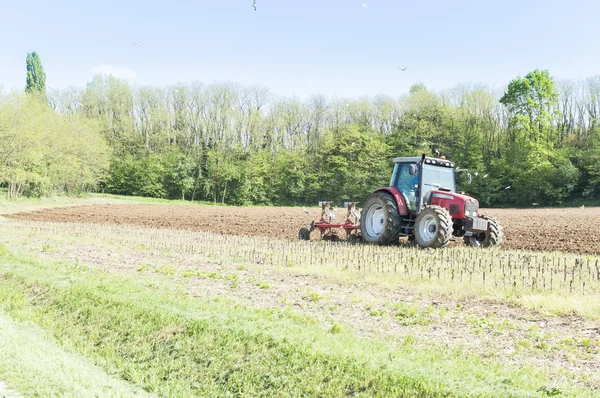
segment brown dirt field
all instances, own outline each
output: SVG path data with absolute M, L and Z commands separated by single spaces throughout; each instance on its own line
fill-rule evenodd
M 263 236 L 297 239 L 299 228 L 309 225 L 312 220 L 320 218 L 320 209 L 308 208 L 309 214 L 305 214 L 302 208 L 266 207 L 223 207 L 146 204 L 142 205 L 116 204 L 107 205 L 89 205 L 64 208 L 57 208 L 7 215 L 5 217 L 35 221 L 110 224 L 117 225 L 126 224 L 158 228 L 185 229 L 196 231 L 206 231 L 224 234 Z M 499 218 L 506 234 L 504 248 L 515 249 L 579 252 L 577 253 L 600 254 L 600 208 L 591 208 L 543 209 L 490 209 L 482 212 Z M 345 211 L 338 209 L 338 219 L 344 217 Z M 318 238 L 318 232 L 314 231 L 311 237 Z

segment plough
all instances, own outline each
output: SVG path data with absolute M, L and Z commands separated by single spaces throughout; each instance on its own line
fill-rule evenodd
M 335 241 L 345 240 L 348 241 L 360 239 L 360 227 L 361 209 L 355 206 L 360 202 L 344 202 L 344 206 L 347 210 L 345 221 L 342 223 L 335 223 L 333 222 L 336 217 L 336 208 L 331 206 L 333 202 L 329 201 L 320 201 L 318 205 L 322 208 L 320 221 L 316 222 L 313 220 L 308 228 L 304 227 L 299 230 L 299 240 L 310 240 L 310 234 L 317 228 L 320 232 L 320 238 L 324 240 Z

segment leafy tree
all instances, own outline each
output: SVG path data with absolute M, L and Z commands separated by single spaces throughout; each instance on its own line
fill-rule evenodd
M 596 125 L 591 130 L 583 143 L 582 148 L 579 148 L 576 159 L 582 174 L 579 191 L 584 198 L 589 198 L 600 199 L 600 125 Z
M 555 140 L 554 125 L 558 116 L 557 105 L 558 95 L 555 89 L 554 82 L 547 71 L 534 70 L 523 78 L 519 77 L 512 81 L 500 101 L 509 111 L 510 116 L 506 152 L 503 164 L 505 183 L 513 186 L 514 190 L 504 197 L 507 203 L 529 204 L 533 202 L 549 204 L 562 202 L 575 187 L 580 173 L 572 164 L 566 152 L 555 149 L 555 144 L 560 144 Z
M 46 76 L 39 56 L 36 52 L 32 52 L 27 54 L 26 61 L 27 74 L 26 75 L 26 87 L 25 89 L 26 93 L 32 94 L 45 95 L 46 89 Z
M 191 157 L 187 156 L 178 149 L 174 149 L 165 155 L 165 167 L 166 173 L 164 182 L 168 197 L 173 199 L 178 198 L 184 200 L 191 197 L 194 188 L 195 174 L 195 167 L 193 159 Z
M 547 70 L 541 71 L 537 69 L 529 73 L 524 78 L 518 77 L 510 82 L 507 90 L 500 100 L 500 102 L 507 107 L 513 116 L 510 121 L 512 129 L 519 131 L 523 131 L 528 139 L 536 143 L 543 142 L 549 143 L 552 136 L 552 123 L 558 115 L 556 110 L 558 97 L 554 87 L 554 82 Z
M 113 155 L 111 162 L 111 174 L 106 185 L 106 189 L 108 192 L 125 195 L 142 196 L 161 198 L 167 198 L 167 190 L 165 186 L 165 160 L 163 156 L 155 154 L 148 154 L 144 156 L 137 156 L 129 154 L 119 156 Z
M 278 177 L 273 171 L 275 161 L 272 153 L 264 148 L 251 154 L 247 162 L 246 172 L 246 176 L 248 183 L 247 201 L 251 203 L 268 205 L 275 202 L 274 185 L 272 181 Z
M 318 172 L 321 185 L 318 200 L 335 200 L 339 203 L 345 200 L 364 200 L 377 187 L 388 185 L 392 169 L 392 159 L 388 158 L 389 148 L 384 139 L 371 130 L 364 129 L 355 124 L 350 124 L 337 131 L 329 131 L 324 138 L 319 156 L 321 166 Z
M 96 189 L 98 183 L 104 179 L 108 168 L 109 148 L 94 123 L 79 116 L 69 117 L 58 115 L 43 103 L 32 97 L 12 97 L 8 102 L 0 104 L 0 184 L 7 185 L 9 198 L 21 195 L 34 196 L 46 195 L 54 191 L 76 194 Z
M 128 82 L 111 76 L 95 75 L 92 81 L 88 83 L 82 98 L 82 111 L 84 115 L 98 122 L 102 132 L 109 142 L 115 153 L 137 153 L 144 154 L 143 149 L 146 142 L 146 137 L 141 138 L 134 128 L 133 96 Z
M 281 152 L 276 158 L 274 167 L 275 185 L 275 197 L 280 203 L 293 204 L 304 203 L 307 201 L 306 194 L 306 186 L 305 157 L 303 153 L 299 151 L 290 151 L 288 152 Z

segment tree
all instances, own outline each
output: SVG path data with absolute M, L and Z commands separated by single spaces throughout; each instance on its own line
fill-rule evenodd
M 547 71 L 541 71 L 536 69 L 523 78 L 519 77 L 511 81 L 500 101 L 509 111 L 507 143 L 501 164 L 505 183 L 514 186 L 515 190 L 508 196 L 504 197 L 507 204 L 525 204 L 536 202 L 549 204 L 562 202 L 574 189 L 580 174 L 569 158 L 569 152 L 560 149 L 561 144 L 556 126 L 559 122 L 559 113 L 557 109 L 559 96 L 555 89 L 554 81 Z
M 318 162 L 321 168 L 317 172 L 321 188 L 317 200 L 333 200 L 341 204 L 345 200 L 363 200 L 376 188 L 387 185 L 392 172 L 392 160 L 389 156 L 389 146 L 382 137 L 377 135 L 374 130 L 355 124 L 349 124 L 336 131 L 330 131 L 325 134 L 320 150 Z
M 27 54 L 26 61 L 27 72 L 26 79 L 26 86 L 25 91 L 29 94 L 34 94 L 45 95 L 46 89 L 46 76 L 39 56 L 36 52 L 32 52 Z
M 554 86 L 554 82 L 547 70 L 541 71 L 537 69 L 529 73 L 524 78 L 518 77 L 509 83 L 508 89 L 499 102 L 506 106 L 513 115 L 510 121 L 512 127 L 517 130 L 521 130 L 528 135 L 528 139 L 534 142 L 544 142 L 549 143 L 552 137 L 551 133 L 552 123 L 557 115 L 556 106 L 557 108 L 558 95 L 555 90 Z
M 124 153 L 137 153 L 144 154 L 143 150 L 146 140 L 134 131 L 134 111 L 133 103 L 134 99 L 128 82 L 109 75 L 95 75 L 93 80 L 89 82 L 82 96 L 81 105 L 83 114 L 89 118 L 97 120 L 103 133 L 111 145 L 114 154 L 118 156 Z
M 90 120 L 77 116 L 68 116 L 58 115 L 43 102 L 33 96 L 14 96 L 4 103 L 0 104 L 0 185 L 7 186 L 7 197 L 46 195 L 54 191 L 77 194 L 95 189 L 104 178 L 109 165 L 109 147 L 98 131 L 98 126 Z

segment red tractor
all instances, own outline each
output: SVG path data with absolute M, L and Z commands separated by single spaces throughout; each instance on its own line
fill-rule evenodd
M 466 170 L 455 169 L 455 164 L 444 158 L 431 158 L 423 155 L 419 157 L 402 157 L 394 159 L 395 166 L 389 187 L 377 189 L 367 200 L 364 206 L 360 220 L 360 231 L 363 240 L 369 243 L 384 245 L 397 243 L 400 237 L 405 236 L 423 248 L 438 248 L 445 247 L 453 237 L 462 237 L 467 245 L 486 247 L 498 246 L 502 243 L 503 233 L 499 222 L 495 218 L 479 215 L 479 203 L 476 199 L 456 192 L 455 178 L 457 173 L 467 172 L 467 181 L 471 183 L 471 174 Z

